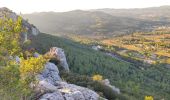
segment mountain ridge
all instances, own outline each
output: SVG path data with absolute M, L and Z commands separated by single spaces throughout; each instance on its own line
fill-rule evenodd
M 158 27 L 163 26 L 170 26 L 170 22 L 169 17 L 170 19 L 170 12 L 166 13 L 168 11 L 165 9 L 162 10 L 160 6 L 156 8 L 151 8 L 141 9 L 141 11 L 133 9 L 132 10 L 125 10 L 113 9 L 109 9 L 109 11 L 105 10 L 85 10 L 87 11 L 79 10 L 75 10 L 67 12 L 43 12 L 21 15 L 26 19 L 28 19 L 30 23 L 32 23 L 38 27 L 41 31 L 48 33 L 71 34 L 92 35 L 92 36 L 97 35 L 105 35 L 109 37 L 111 36 L 115 36 L 125 34 L 130 34 L 134 32 L 139 32 L 141 31 L 146 32 L 151 31 Z M 159 13 L 157 9 L 160 9 L 160 10 Z M 161 16 L 166 14 L 166 16 Z M 169 7 L 170 6 L 166 7 L 169 8 Z

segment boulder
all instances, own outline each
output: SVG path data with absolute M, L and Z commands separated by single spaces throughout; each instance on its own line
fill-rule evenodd
M 56 91 L 52 93 L 47 93 L 42 96 L 39 100 L 65 100 L 61 93 L 58 91 Z
M 50 48 L 50 49 L 45 55 L 44 53 L 44 57 L 47 59 L 51 59 L 53 63 L 54 61 L 55 65 L 57 61 L 58 63 L 57 64 L 61 65 L 61 66 L 64 70 L 69 72 L 69 67 L 67 63 L 66 57 L 63 49 L 57 47 L 54 47 Z
M 45 66 L 44 70 L 38 75 L 37 76 L 37 80 L 41 81 L 45 81 L 53 85 L 57 84 L 56 83 L 56 81 L 61 81 L 61 79 L 59 75 L 59 71 L 57 66 L 55 64 L 48 62 Z
M 59 75 L 59 71 L 56 65 L 52 63 L 48 62 L 45 66 L 43 71 L 39 74 L 36 77 L 37 82 L 34 85 L 32 82 L 31 86 L 35 91 L 41 93 L 46 93 L 41 96 L 40 96 L 39 100 L 98 100 L 100 96 L 95 92 L 87 88 L 82 87 L 72 84 L 68 84 L 70 83 L 65 82 L 61 79 Z
M 56 50 L 56 54 L 59 60 L 60 64 L 64 69 L 64 70 L 69 71 L 69 69 L 66 58 L 65 54 L 63 49 L 56 47 L 55 46 Z

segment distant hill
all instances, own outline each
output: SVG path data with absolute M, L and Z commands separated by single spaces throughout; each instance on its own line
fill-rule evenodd
M 61 13 L 53 12 L 44 12 L 28 14 L 23 15 L 23 17 L 29 21 L 31 23 L 37 26 L 40 30 L 40 31 L 48 33 L 57 33 L 68 34 L 66 33 L 72 34 L 91 35 L 95 36 L 99 35 L 108 36 L 113 36 L 117 35 L 130 33 L 138 31 L 152 31 L 155 27 L 162 26 L 169 26 L 170 22 L 166 16 L 169 16 L 168 11 L 167 9 L 164 9 L 161 7 L 157 8 L 153 8 L 139 9 L 102 9 L 86 11 L 77 10 L 68 12 L 59 12 Z M 145 17 L 150 15 L 157 16 L 160 20 L 156 20 L 149 17 Z M 160 16 L 162 15 L 167 15 L 164 17 Z M 141 18 L 141 16 L 144 16 L 144 18 Z M 160 11 L 158 10 L 156 9 L 160 9 Z M 167 14 L 164 13 L 168 12 Z
M 114 16 L 125 17 L 137 18 L 142 19 L 150 20 L 165 21 L 170 21 L 170 6 L 161 6 L 159 7 L 154 7 L 144 8 L 128 9 L 103 9 L 91 10 L 94 11 L 100 11 L 110 14 Z

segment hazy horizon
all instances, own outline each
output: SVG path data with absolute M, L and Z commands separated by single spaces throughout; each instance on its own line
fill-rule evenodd
M 12 10 L 17 13 L 21 13 L 20 12 L 24 14 L 38 12 L 47 12 L 51 11 L 56 12 L 63 12 L 75 10 L 84 10 L 99 9 L 108 8 L 119 9 L 123 9 L 140 8 L 157 7 L 166 5 L 170 5 L 170 0 L 150 0 L 118 0 L 120 1 L 114 0 L 83 0 L 85 1 L 79 0 L 69 0 L 71 1 L 65 0 L 31 0 L 27 1 L 23 0 L 1 0 L 0 3 L 0 7 L 6 7 Z

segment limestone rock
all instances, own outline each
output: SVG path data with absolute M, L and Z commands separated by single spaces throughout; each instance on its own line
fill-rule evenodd
M 48 62 L 45 66 L 44 70 L 41 73 L 36 76 L 37 81 L 39 81 L 35 84 L 32 84 L 31 86 L 35 91 L 45 93 L 45 94 L 40 97 L 39 100 L 98 100 L 100 96 L 95 92 L 87 88 L 81 87 L 73 84 L 69 84 L 66 82 L 62 81 L 59 75 L 59 71 L 56 65 L 52 63 Z
M 37 84 L 30 86 L 33 87 L 35 91 L 42 92 L 48 92 L 48 91 L 52 92 L 57 91 L 57 87 L 56 87 L 50 83 L 44 80 L 39 81 Z
M 54 97 L 62 94 L 62 97 L 66 99 L 64 100 L 97 100 L 99 99 L 99 95 L 93 91 L 89 89 L 82 87 L 72 84 L 69 84 L 65 82 L 60 82 L 62 83 L 56 86 L 53 85 L 47 82 L 43 81 L 41 81 L 38 86 L 40 87 L 38 87 L 40 92 L 40 90 L 43 91 L 41 90 L 46 91 L 48 91 L 53 92 L 47 95 L 46 94 L 42 96 L 40 100 L 46 100 L 45 98 L 49 97 L 49 95 L 54 98 L 56 98 Z M 59 99 L 52 99 L 54 100 L 61 100 Z M 54 92 L 55 94 L 55 95 L 53 94 Z M 51 100 L 51 99 L 47 99 L 50 100 Z M 57 93 L 59 94 L 56 94 Z
M 58 83 L 61 88 L 61 89 L 58 90 L 61 91 L 62 89 L 66 89 L 72 91 L 70 94 L 74 93 L 73 92 L 77 93 L 81 92 L 83 95 L 85 99 L 86 100 L 98 100 L 99 96 L 98 94 L 91 90 L 87 88 L 82 87 L 72 84 L 68 84 L 64 82 L 59 82 L 61 83 Z M 85 100 L 83 98 L 79 100 Z M 76 99 L 74 98 L 74 100 L 78 100 Z M 69 93 L 68 90 L 67 93 Z
M 61 81 L 61 79 L 59 75 L 59 71 L 56 65 L 52 63 L 48 62 L 45 66 L 44 70 L 38 75 L 37 74 L 37 78 L 39 81 L 43 81 L 44 80 L 53 85 L 56 84 L 56 81 Z
M 65 100 L 61 93 L 57 91 L 52 93 L 47 93 L 43 95 L 40 99 L 41 100 Z
M 67 71 L 69 71 L 69 69 L 66 58 L 65 54 L 63 49 L 56 47 L 55 46 L 56 50 L 56 54 L 58 57 L 60 61 L 60 65 Z
M 75 91 L 73 92 L 64 94 L 64 98 L 65 96 L 66 100 L 71 100 L 69 99 L 76 100 L 85 100 L 84 96 L 83 95 L 80 91 Z

